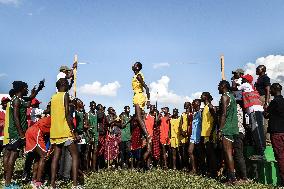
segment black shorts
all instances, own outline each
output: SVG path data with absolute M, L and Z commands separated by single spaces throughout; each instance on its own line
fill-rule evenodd
M 13 139 L 11 140 L 10 140 L 8 144 L 6 146 L 6 150 L 12 151 L 16 152 L 22 149 L 25 145 L 25 140 L 23 139 L 19 139 L 15 140 Z

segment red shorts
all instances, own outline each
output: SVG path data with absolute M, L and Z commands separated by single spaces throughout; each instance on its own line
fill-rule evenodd
M 32 152 L 37 146 L 41 148 L 42 151 L 47 152 L 46 147 L 45 141 L 44 140 L 44 136 L 42 132 L 38 127 L 32 126 L 33 127 L 29 127 L 25 134 L 26 140 L 25 153 Z

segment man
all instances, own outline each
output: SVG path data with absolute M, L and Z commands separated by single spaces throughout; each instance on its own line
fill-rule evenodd
M 223 148 L 225 156 L 225 161 L 227 166 L 228 172 L 227 176 L 228 182 L 234 184 L 236 180 L 233 156 L 233 146 L 234 138 L 239 132 L 238 125 L 237 110 L 237 106 L 235 98 L 231 92 L 230 91 L 230 85 L 228 81 L 223 80 L 219 84 L 218 88 L 219 92 L 219 94 L 222 94 L 220 102 L 221 113 L 220 118 L 220 123 L 219 134 L 222 138 Z
M 193 116 L 192 111 L 192 106 L 190 102 L 185 102 L 184 105 L 185 112 L 182 113 L 180 123 L 181 134 L 179 151 L 181 156 L 181 168 L 183 169 L 187 169 L 189 168 L 188 161 L 188 155 L 187 150 L 189 145 L 189 141 L 188 140 L 191 134 L 191 129 Z
M 237 101 L 240 100 L 242 100 L 242 91 L 238 90 L 237 87 L 238 85 L 239 87 L 242 83 L 242 77 L 244 74 L 244 70 L 242 69 L 237 69 L 234 71 L 232 71 L 233 76 L 232 79 L 232 90 L 234 94 Z
M 161 113 L 159 117 L 160 121 L 160 139 L 161 149 L 163 161 L 163 168 L 166 169 L 168 168 L 167 159 L 168 149 L 170 142 L 169 134 L 170 124 L 170 119 L 169 108 L 167 107 L 163 107 L 162 110 L 163 116 Z
M 125 112 L 121 113 L 120 117 L 122 121 L 121 136 L 120 155 L 121 160 L 121 164 L 122 168 L 125 168 L 129 166 L 130 150 L 131 129 L 131 125 L 130 123 L 132 118 L 130 115 L 130 109 L 129 105 L 124 107 L 124 111 Z
M 262 103 L 262 105 L 265 111 L 267 109 L 270 99 L 270 84 L 271 86 L 270 79 L 266 73 L 266 67 L 263 65 L 259 65 L 256 69 L 256 75 L 258 75 L 259 76 L 255 84 L 256 89 L 259 93 L 260 95 L 260 99 Z M 268 120 L 266 119 L 264 119 L 264 136 L 266 137 L 266 141 L 269 145 L 270 143 L 270 137 L 268 132 L 267 134 Z
M 14 166 L 19 154 L 19 150 L 23 148 L 25 144 L 25 132 L 28 126 L 27 123 L 27 115 L 26 113 L 27 109 L 30 105 L 31 100 L 37 95 L 39 91 L 43 89 L 44 85 L 44 81 L 41 81 L 37 89 L 33 88 L 31 94 L 28 98 L 28 103 L 22 98 L 28 94 L 28 86 L 26 82 L 20 81 L 13 81 L 13 87 L 15 94 L 11 100 L 11 114 L 12 118 L 11 118 L 8 130 L 9 134 L 9 142 L 6 147 L 7 152 L 9 155 L 7 158 L 7 165 L 6 169 L 5 188 L 18 187 L 16 184 L 11 184 L 11 181 L 14 169 Z
M 284 99 L 282 95 L 281 96 L 282 86 L 278 83 L 273 83 L 270 88 L 270 92 L 273 97 L 274 95 L 274 99 L 273 99 L 268 107 L 265 112 L 265 118 L 269 118 L 268 127 L 268 131 L 270 134 L 272 146 L 274 151 L 275 159 L 277 160 L 277 164 L 278 164 L 281 181 L 281 186 L 284 186 Z
M 176 109 L 173 109 L 173 114 L 170 121 L 170 140 L 172 155 L 172 167 L 175 171 L 176 167 L 176 162 L 177 156 L 179 157 L 179 151 L 180 133 L 180 118 L 178 114 L 178 109 L 174 108 Z M 180 161 L 180 158 L 178 158 L 179 159 Z
M 249 116 L 252 135 L 252 137 L 256 146 L 257 154 L 258 155 L 251 156 L 250 159 L 253 160 L 264 160 L 265 158 L 264 154 L 265 148 L 265 138 L 263 126 L 263 107 L 259 98 L 259 94 L 258 93 L 254 88 L 252 84 L 253 78 L 251 75 L 247 74 L 242 77 L 242 84 L 237 89 L 242 90 L 243 102 L 243 108 L 244 106 L 246 112 Z
M 216 177 L 217 175 L 216 158 L 216 154 L 214 151 L 214 144 L 216 141 L 216 136 L 215 121 L 216 113 L 214 107 L 211 103 L 213 99 L 210 93 L 208 92 L 203 92 L 201 96 L 201 100 L 204 104 L 204 108 L 202 112 L 202 124 L 201 137 L 202 141 L 200 145 L 201 147 L 201 154 L 202 152 L 201 158 L 203 162 L 205 162 L 205 158 L 208 166 L 207 170 L 211 177 Z M 203 166 L 206 164 L 202 162 Z
M 56 86 L 58 90 L 58 92 L 52 96 L 51 101 L 51 120 L 50 137 L 50 141 L 54 148 L 54 155 L 52 160 L 51 171 L 51 187 L 55 188 L 55 183 L 57 172 L 58 163 L 60 158 L 63 146 L 67 146 L 68 149 L 72 157 L 72 174 L 73 186 L 78 188 L 77 178 L 78 174 L 79 164 L 79 157 L 76 142 L 80 140 L 79 136 L 75 129 L 74 125 L 72 121 L 72 118 L 69 112 L 69 94 L 67 93 L 69 84 L 67 78 L 61 78 L 56 82 Z
M 59 72 L 57 76 L 57 81 L 62 78 L 71 79 L 69 86 L 69 90 L 71 89 L 74 82 L 74 69 L 77 69 L 77 62 L 74 62 L 71 70 L 69 67 L 65 66 L 64 65 L 60 67 Z
M 96 109 L 96 104 L 93 100 L 91 103 L 90 101 L 90 110 L 88 114 L 87 113 L 88 122 L 87 120 L 89 127 L 88 134 L 90 138 L 90 142 L 89 149 L 87 150 L 89 153 L 88 159 L 92 158 L 88 162 L 91 166 L 92 171 L 96 171 L 97 157 L 98 136 L 98 121 Z

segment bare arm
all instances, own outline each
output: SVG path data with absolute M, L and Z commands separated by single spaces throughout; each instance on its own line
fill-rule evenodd
M 148 86 L 147 86 L 142 77 L 139 73 L 137 76 L 137 79 L 142 85 L 145 89 L 147 95 L 147 99 L 150 100 L 150 94 Z
M 66 120 L 70 129 L 73 134 L 74 134 L 74 130 L 75 132 L 74 128 L 75 128 L 72 120 L 72 116 L 70 115 L 69 108 L 69 94 L 67 93 L 66 92 L 64 96 L 64 100 L 65 116 Z
M 19 111 L 21 103 L 19 99 L 16 99 L 13 103 L 13 112 L 15 125 L 17 129 L 18 133 L 22 139 L 23 138 L 25 137 L 25 134 L 21 127 L 20 120 L 20 113 Z
M 221 108 L 222 112 L 221 110 L 220 125 L 220 130 L 222 130 L 224 128 L 225 124 L 227 111 L 227 107 L 229 104 L 229 102 L 230 98 L 226 95 L 222 95 L 221 100 L 222 107 Z

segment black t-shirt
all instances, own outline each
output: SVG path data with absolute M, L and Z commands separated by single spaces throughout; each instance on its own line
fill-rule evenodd
M 271 102 L 268 107 L 269 118 L 268 127 L 268 132 L 273 133 L 284 133 L 284 99 L 282 95 L 278 95 L 280 96 L 275 96 L 273 100 Z
M 265 89 L 266 87 L 271 85 L 270 80 L 270 79 L 266 74 L 262 76 L 261 76 L 258 78 L 256 84 L 255 82 L 255 86 L 260 95 L 261 96 L 265 95 Z

